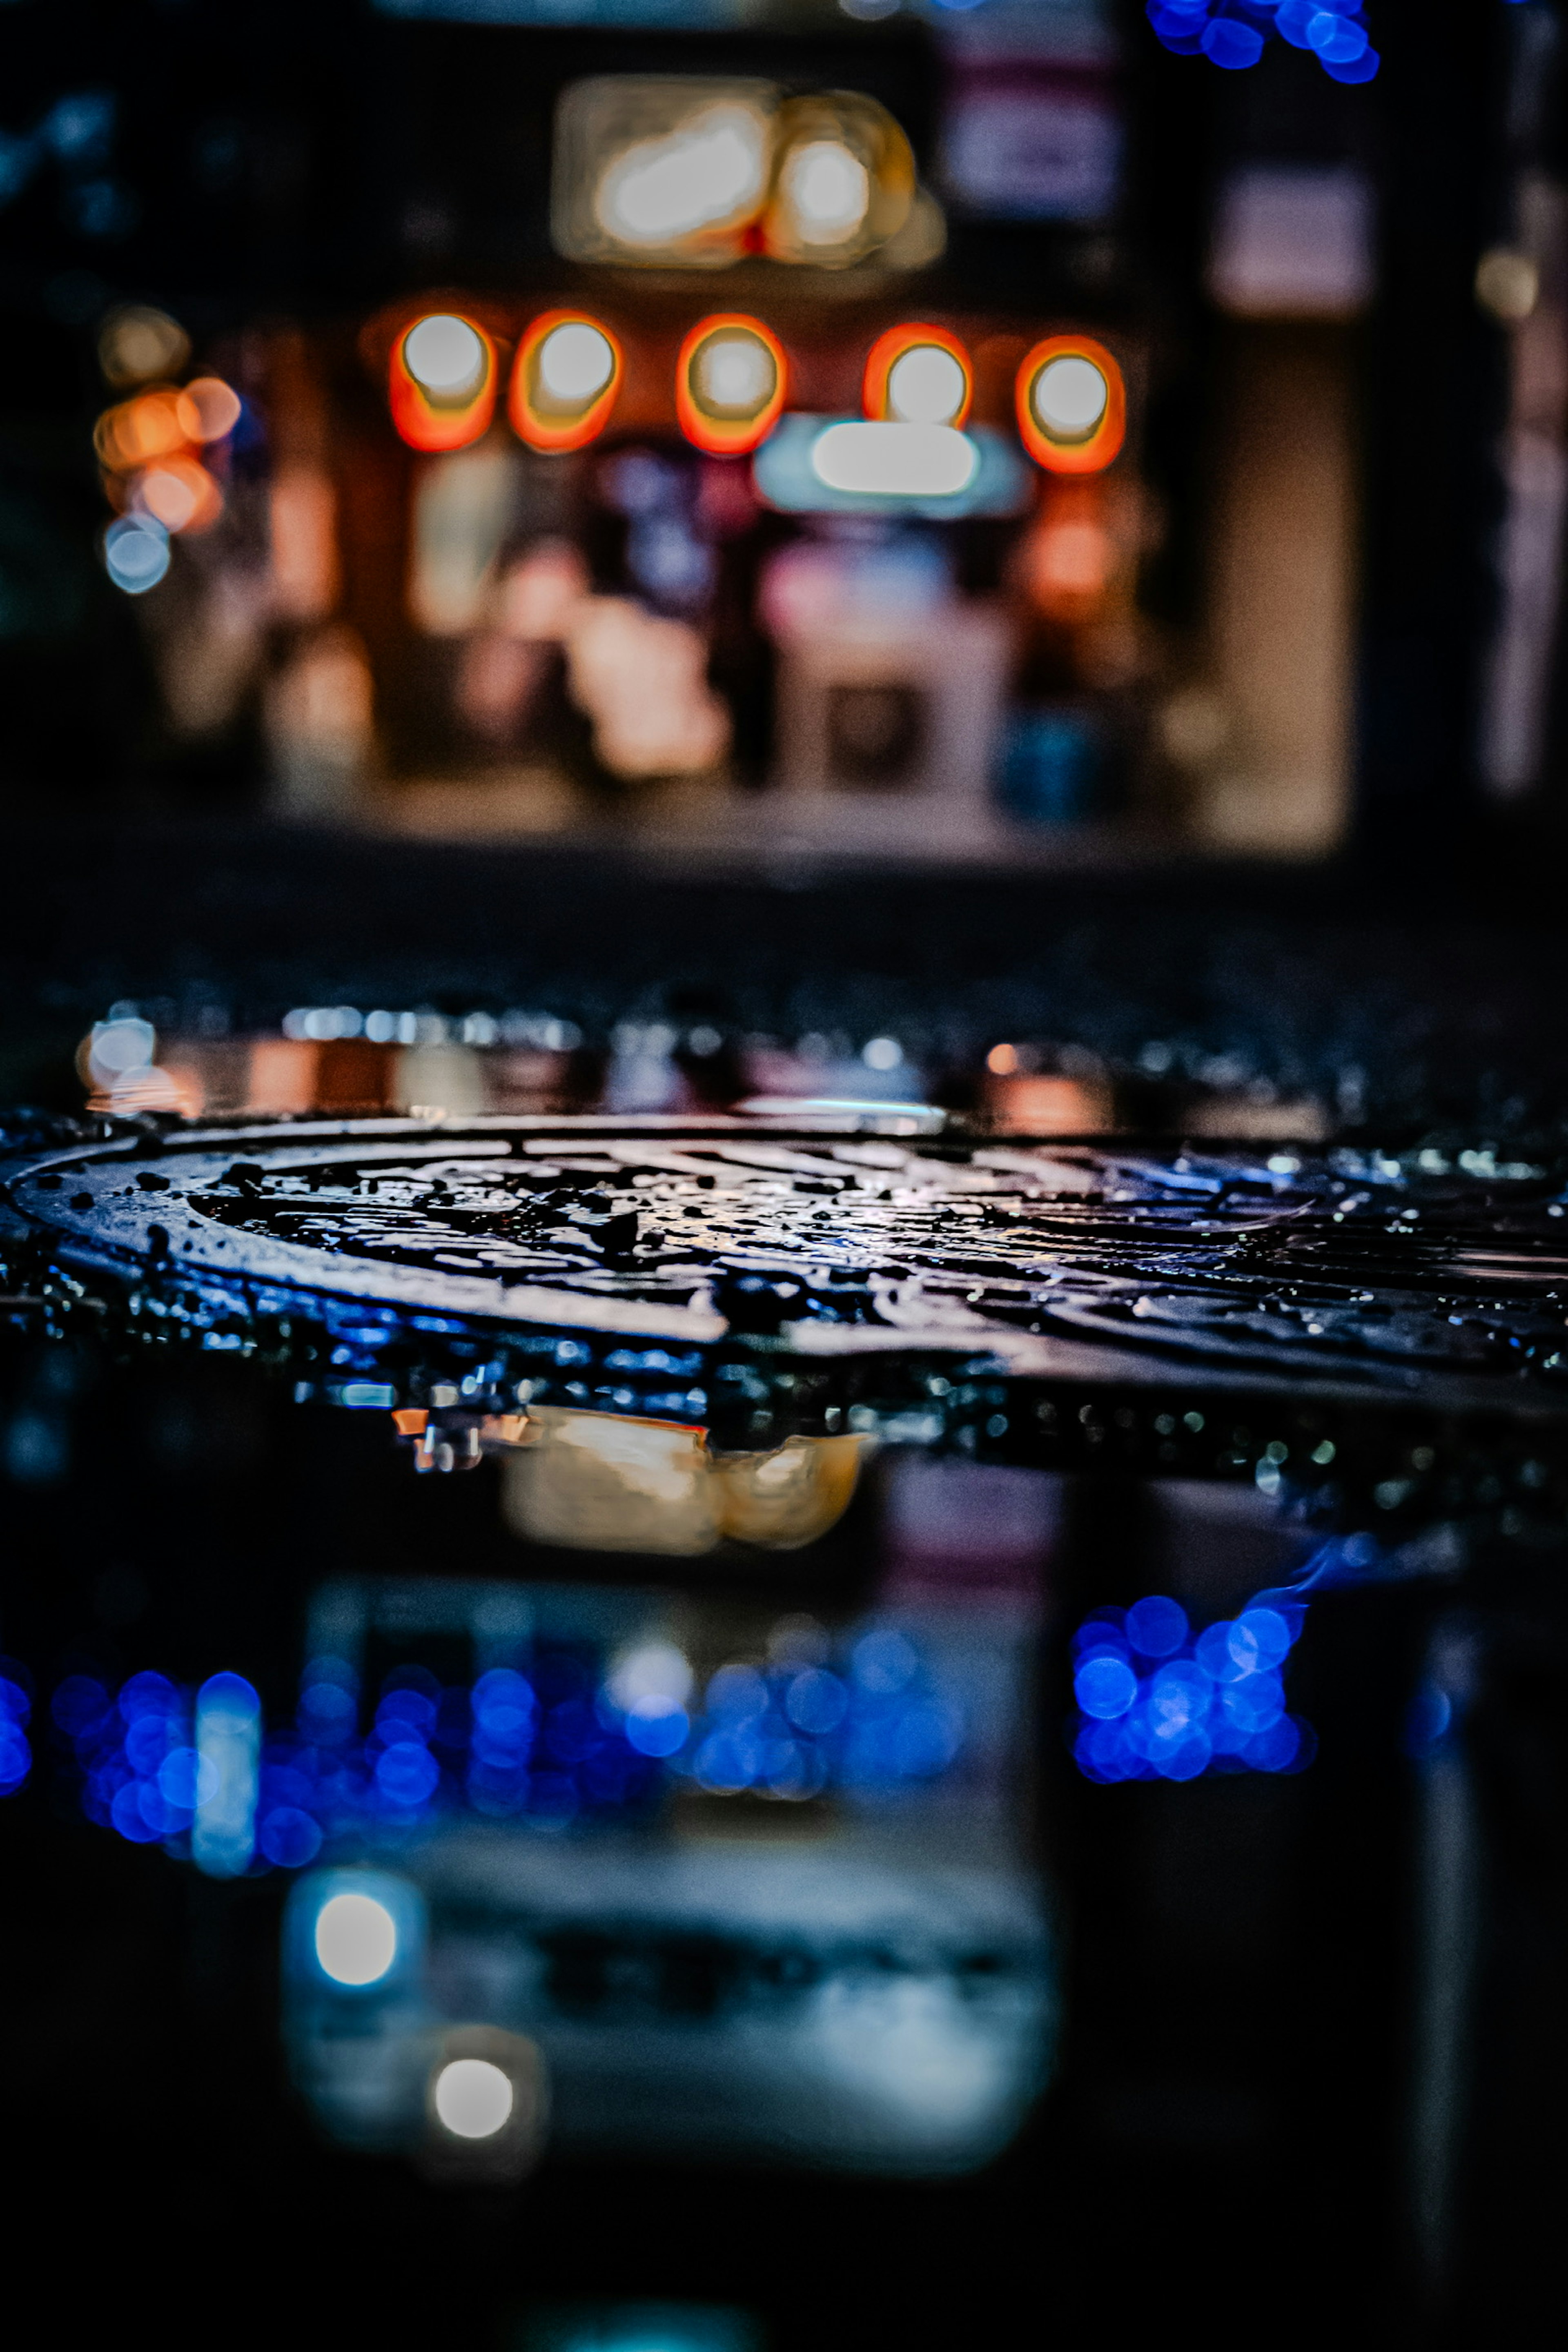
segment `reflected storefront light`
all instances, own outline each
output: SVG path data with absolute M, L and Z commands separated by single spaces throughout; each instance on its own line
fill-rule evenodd
M 529 1416 L 526 1444 L 505 1457 L 505 1507 L 511 1525 L 534 1541 L 614 1551 L 631 1550 L 692 1556 L 710 1551 L 727 1538 L 769 1549 L 792 1549 L 816 1540 L 840 1518 L 853 1497 L 866 1444 L 861 1438 L 793 1438 L 776 1451 L 756 1455 L 713 1455 L 700 1428 L 551 1407 Z

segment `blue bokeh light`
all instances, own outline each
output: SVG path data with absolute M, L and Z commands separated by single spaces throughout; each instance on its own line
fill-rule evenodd
M 1272 1593 L 1229 1619 L 1216 1621 L 1193 1635 L 1184 1611 L 1167 1596 L 1148 1596 L 1124 1612 L 1100 1610 L 1084 1621 L 1074 1634 L 1075 1758 L 1085 1777 L 1101 1782 L 1154 1779 L 1181 1782 L 1212 1772 L 1300 1770 L 1310 1761 L 1317 1745 L 1310 1727 L 1288 1712 L 1281 1670 L 1305 1620 L 1304 1602 Z
M 422 1666 L 396 1667 L 363 1706 L 354 1670 L 343 1660 L 314 1656 L 304 1665 L 293 1723 L 265 1731 L 258 1693 L 238 1675 L 216 1675 L 195 1693 L 149 1669 L 132 1676 L 116 1691 L 91 1675 L 71 1675 L 57 1687 L 47 1714 L 70 1754 L 87 1817 L 138 1844 L 154 1843 L 218 1876 L 299 1869 L 407 1842 L 466 1814 L 546 1832 L 649 1811 L 683 1781 L 709 1795 L 801 1802 L 828 1791 L 878 1806 L 917 1792 L 947 1774 L 964 1747 L 963 1717 L 915 1640 L 899 1624 L 861 1622 L 833 1664 L 737 1660 L 720 1665 L 698 1695 L 630 1686 L 590 1652 L 541 1643 L 521 1668 L 492 1666 L 468 1686 L 445 1686 Z M 1138 1685 L 1117 1612 L 1095 1629 L 1110 1667 L 1084 1653 L 1105 1694 L 1118 1674 L 1128 1704 Z M 26 1693 L 0 1674 L 0 1780 L 31 1763 L 7 1745 Z M 672 1651 L 685 1689 L 690 1668 Z
M 26 1781 L 31 1767 L 31 1749 L 26 1729 L 31 1715 L 32 1704 L 26 1670 L 9 1659 L 0 1660 L 0 1797 L 15 1793 Z
M 1166 1658 L 1179 1652 L 1188 1638 L 1189 1627 L 1186 1614 L 1177 1602 L 1164 1596 L 1150 1596 L 1134 1604 L 1125 1614 L 1125 1633 L 1133 1650 L 1149 1658 Z
M 1375 76 L 1381 61 L 1363 22 L 1360 0 L 1146 0 L 1145 15 L 1163 47 L 1178 55 L 1203 55 L 1222 70 L 1243 71 L 1258 63 L 1272 31 L 1289 45 L 1313 55 L 1330 78 L 1346 83 L 1366 82 Z

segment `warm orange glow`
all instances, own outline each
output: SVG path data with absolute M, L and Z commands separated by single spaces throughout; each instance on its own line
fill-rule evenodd
M 676 412 L 682 433 L 700 449 L 713 455 L 739 455 L 757 447 L 772 430 L 783 410 L 787 390 L 787 365 L 784 349 L 771 331 L 756 319 L 738 314 L 718 314 L 700 320 L 685 338 L 677 361 Z
M 1058 483 L 1047 495 L 1040 515 L 1018 547 L 1016 574 L 1034 605 L 1047 617 L 1068 624 L 1091 618 L 1114 583 L 1123 559 L 1108 507 L 1106 483 L 1081 478 Z
M 552 310 L 532 320 L 520 345 L 509 391 L 508 415 L 513 429 L 527 445 L 543 452 L 565 452 L 581 448 L 595 438 L 607 423 L 620 384 L 623 362 L 619 341 L 602 321 L 571 310 Z
M 145 393 L 109 409 L 99 418 L 93 442 L 100 462 L 111 471 L 125 472 L 182 449 L 198 437 L 196 412 L 182 393 L 169 388 Z
M 964 345 L 944 329 L 926 324 L 900 324 L 886 331 L 875 341 L 868 359 L 863 383 L 863 404 L 868 419 L 963 426 L 973 398 L 973 369 Z M 903 397 L 900 397 L 901 378 L 909 378 Z M 956 362 L 957 376 L 946 362 Z
M 404 441 L 420 452 L 447 452 L 466 446 L 488 430 L 494 412 L 498 375 L 495 347 L 489 336 L 469 318 L 453 313 L 433 313 L 416 320 L 396 338 L 389 367 L 389 398 L 394 425 Z
M 200 532 L 217 520 L 224 503 L 216 484 L 204 467 L 189 457 L 175 455 L 160 460 L 139 475 L 134 486 L 133 504 L 163 524 L 172 533 Z
M 1028 353 L 1017 373 L 1016 394 L 1018 427 L 1026 450 L 1038 465 L 1057 474 L 1087 474 L 1100 472 L 1112 462 L 1123 444 L 1126 427 L 1126 390 L 1119 363 L 1103 345 L 1089 337 L 1068 334 L 1047 338 Z

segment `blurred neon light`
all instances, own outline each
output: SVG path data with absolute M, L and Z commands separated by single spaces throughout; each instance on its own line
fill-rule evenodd
M 532 320 L 520 345 L 509 394 L 508 416 L 519 437 L 536 450 L 565 452 L 584 446 L 605 428 L 622 380 L 622 350 L 616 338 L 599 320 L 574 312 L 557 310 Z
M 433 313 L 418 320 L 397 339 L 389 365 L 389 398 L 394 425 L 406 444 L 426 453 L 459 449 L 479 437 L 489 425 L 496 398 L 497 363 L 491 339 L 473 320 L 454 313 Z
M 943 329 L 923 324 L 904 324 L 890 329 L 877 341 L 868 355 L 863 384 L 863 402 L 867 416 L 872 420 L 962 427 L 967 416 L 973 397 L 973 374 L 963 345 Z
M 1060 474 L 1096 473 L 1109 466 L 1121 448 L 1126 430 L 1125 383 L 1117 362 L 1104 346 L 1088 336 L 1060 335 L 1047 339 L 1030 352 L 1018 372 L 1016 387 L 1016 415 L 1020 436 L 1031 457 L 1047 470 Z
M 733 455 L 754 450 L 772 430 L 783 410 L 787 386 L 787 364 L 782 345 L 769 329 L 756 319 L 738 314 L 718 314 L 700 321 L 687 335 L 677 359 L 676 411 L 682 432 L 696 446 L 710 454 Z
M 825 487 L 837 491 L 891 497 L 941 497 L 957 495 L 968 487 L 979 464 L 979 452 L 967 436 L 949 425 L 876 421 L 843 423 L 827 426 L 813 443 L 811 468 Z

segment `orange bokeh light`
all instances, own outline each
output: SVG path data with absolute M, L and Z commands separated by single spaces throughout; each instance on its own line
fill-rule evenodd
M 393 423 L 401 438 L 411 447 L 425 453 L 451 452 L 469 445 L 487 431 L 494 412 L 498 373 L 496 351 L 491 338 L 472 319 L 461 314 L 441 313 L 416 318 L 396 337 L 389 364 L 389 401 Z M 434 324 L 449 324 L 457 330 L 467 330 L 477 341 L 476 368 L 472 383 L 432 387 L 414 373 L 406 355 L 411 339 Z
M 175 455 L 159 460 L 140 474 L 134 485 L 132 503 L 162 523 L 173 534 L 202 531 L 217 520 L 224 503 L 216 484 L 204 467 L 189 457 Z
M 954 336 L 939 327 L 922 323 L 907 323 L 890 328 L 877 340 L 868 354 L 863 382 L 863 404 L 866 416 L 874 421 L 888 421 L 899 415 L 889 401 L 889 379 L 898 362 L 910 352 L 921 348 L 931 348 L 951 355 L 963 373 L 963 397 L 952 414 L 939 421 L 961 428 L 968 416 L 973 392 L 973 367 L 966 349 Z
M 622 380 L 623 354 L 618 340 L 601 320 L 571 310 L 552 310 L 535 319 L 527 329 L 519 348 L 509 390 L 507 414 L 513 429 L 527 446 L 544 452 L 569 452 L 587 446 L 606 425 Z M 611 373 L 602 385 L 575 401 L 568 390 L 552 389 L 544 365 L 545 348 L 562 329 L 582 329 L 601 339 L 607 349 Z
M 773 429 L 784 409 L 787 387 L 787 363 L 783 346 L 769 328 L 754 318 L 742 314 L 716 314 L 700 320 L 685 338 L 677 359 L 676 407 L 680 430 L 695 446 L 711 455 L 740 455 L 756 448 Z M 742 391 L 748 354 L 753 354 L 754 399 L 717 397 L 712 364 L 716 359 L 729 365 L 737 394 Z M 721 380 L 716 386 L 720 395 L 732 387 Z
M 182 412 L 193 424 L 192 438 L 205 443 L 221 439 L 232 431 L 240 417 L 242 404 L 238 396 L 227 383 L 214 375 L 193 379 L 182 394 Z
M 94 436 L 94 446 L 101 463 L 112 472 L 126 472 L 179 450 L 200 437 L 198 412 L 184 394 L 169 388 L 142 394 L 106 411 L 98 421 Z
M 1112 462 L 1123 444 L 1126 429 L 1126 392 L 1121 370 L 1111 353 L 1100 342 L 1084 335 L 1064 334 L 1047 339 L 1031 349 L 1018 371 L 1016 384 L 1016 416 L 1020 436 L 1030 457 L 1045 469 L 1058 474 L 1088 474 L 1100 472 Z M 1072 415 L 1055 429 L 1041 411 L 1037 394 L 1047 371 L 1061 361 L 1083 362 L 1104 381 L 1104 401 L 1098 415 L 1079 431 Z

